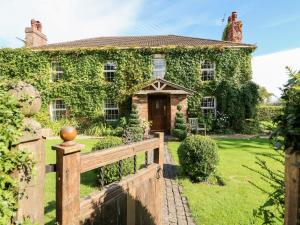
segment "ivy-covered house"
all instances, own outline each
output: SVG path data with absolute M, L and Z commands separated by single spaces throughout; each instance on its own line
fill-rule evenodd
M 237 20 L 237 16 L 234 12 L 227 22 L 225 41 L 206 39 L 173 35 L 101 37 L 51 44 L 47 44 L 46 36 L 42 32 L 42 26 L 39 21 L 31 20 L 31 27 L 25 29 L 25 39 L 26 47 L 19 49 L 0 49 L 0 75 L 5 79 L 22 79 L 38 88 L 42 95 L 43 103 L 43 112 L 53 120 L 58 120 L 65 117 L 75 118 L 82 124 L 104 121 L 111 123 L 128 114 L 132 103 L 136 104 L 141 118 L 152 122 L 152 131 L 170 131 L 174 124 L 176 109 L 179 103 L 182 107 L 182 111 L 186 117 L 209 117 L 215 121 L 226 118 L 226 127 L 239 131 L 247 118 L 252 118 L 255 114 L 255 107 L 257 100 L 257 85 L 251 82 L 251 53 L 256 49 L 255 45 L 241 43 L 242 37 L 242 23 Z

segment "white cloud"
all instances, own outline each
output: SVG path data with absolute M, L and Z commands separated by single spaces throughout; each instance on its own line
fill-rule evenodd
M 50 43 L 85 38 L 100 36 L 115 35 L 119 34 L 124 30 L 134 25 L 137 15 L 142 4 L 142 0 L 127 0 L 125 1 L 119 0 L 39 0 L 0 0 L 0 21 L 0 38 L 14 47 L 21 44 L 15 37 L 24 38 L 24 29 L 30 25 L 30 19 L 34 18 L 41 21 L 43 25 L 43 31 L 47 36 Z
M 281 93 L 280 88 L 282 88 L 289 78 L 286 70 L 286 66 L 290 67 L 293 70 L 300 70 L 300 48 L 288 50 L 265 55 L 259 56 L 254 57 L 252 61 L 253 73 L 253 80 L 260 85 L 265 87 L 277 97 L 280 97 Z

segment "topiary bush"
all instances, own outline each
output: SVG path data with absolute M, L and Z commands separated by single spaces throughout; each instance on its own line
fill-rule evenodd
M 122 138 L 113 136 L 106 136 L 93 146 L 92 151 L 101 150 L 106 149 L 111 147 L 115 147 L 123 144 Z M 111 164 L 104 167 L 104 183 L 105 185 L 116 181 L 119 180 L 118 166 L 118 162 Z M 122 175 L 125 176 L 129 174 L 133 171 L 133 161 L 132 157 L 122 161 Z M 100 170 L 98 168 L 97 173 L 100 173 Z
M 179 161 L 184 173 L 194 182 L 206 181 L 209 176 L 214 173 L 219 160 L 218 153 L 218 149 L 217 145 L 215 141 L 208 137 L 203 136 L 199 135 L 191 135 L 186 138 L 181 144 L 178 149 Z
M 176 112 L 175 123 L 174 122 L 174 127 L 172 131 L 173 136 L 179 138 L 177 139 L 182 140 L 186 138 L 187 134 L 187 129 L 186 120 L 183 114 L 183 113 L 180 112 L 183 106 L 179 105 L 177 107 L 178 112 Z
M 132 105 L 132 110 L 129 117 L 127 127 L 124 129 L 123 140 L 125 144 L 143 140 L 144 136 L 144 130 L 143 126 L 144 126 L 140 118 L 139 117 L 138 110 L 136 105 Z

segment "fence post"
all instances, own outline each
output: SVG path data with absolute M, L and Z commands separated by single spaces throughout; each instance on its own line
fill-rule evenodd
M 84 147 L 84 145 L 78 144 L 73 141 L 76 137 L 77 133 L 76 129 L 72 127 L 65 127 L 61 129 L 60 134 L 61 137 L 64 142 L 60 145 L 52 146 L 52 150 L 56 150 L 56 219 L 59 225 L 75 225 L 79 224 L 80 204 L 80 152 Z
M 299 165 L 300 167 L 300 156 L 299 152 L 295 151 L 287 150 L 285 154 L 285 215 L 284 222 L 285 220 L 285 225 L 295 225 L 300 223 L 300 170 Z
M 45 166 L 45 142 L 44 138 L 40 135 L 31 136 L 29 135 L 25 135 L 20 138 L 20 142 L 16 145 L 16 149 L 21 150 L 27 152 L 31 154 L 35 163 L 36 163 L 33 170 L 33 176 L 32 180 L 28 183 L 22 179 L 22 175 L 19 171 L 16 175 L 20 181 L 19 188 L 19 195 L 24 197 L 18 199 L 18 209 L 16 215 L 16 221 L 22 221 L 26 218 L 29 217 L 32 222 L 40 224 L 44 224 L 44 188 Z
M 158 132 L 154 134 L 156 135 L 155 136 L 159 138 L 159 148 L 154 150 L 154 163 L 156 163 L 160 165 L 161 169 L 162 170 L 163 170 L 164 156 L 164 133 L 162 132 Z

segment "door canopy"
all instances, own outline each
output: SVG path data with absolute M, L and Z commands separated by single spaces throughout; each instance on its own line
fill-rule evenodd
M 156 78 L 156 79 L 151 82 L 153 83 L 151 83 L 146 86 L 141 90 L 135 93 L 137 95 L 157 94 L 175 94 L 192 95 L 193 93 L 193 91 L 188 89 L 184 87 L 173 83 L 166 80 L 160 78 Z

